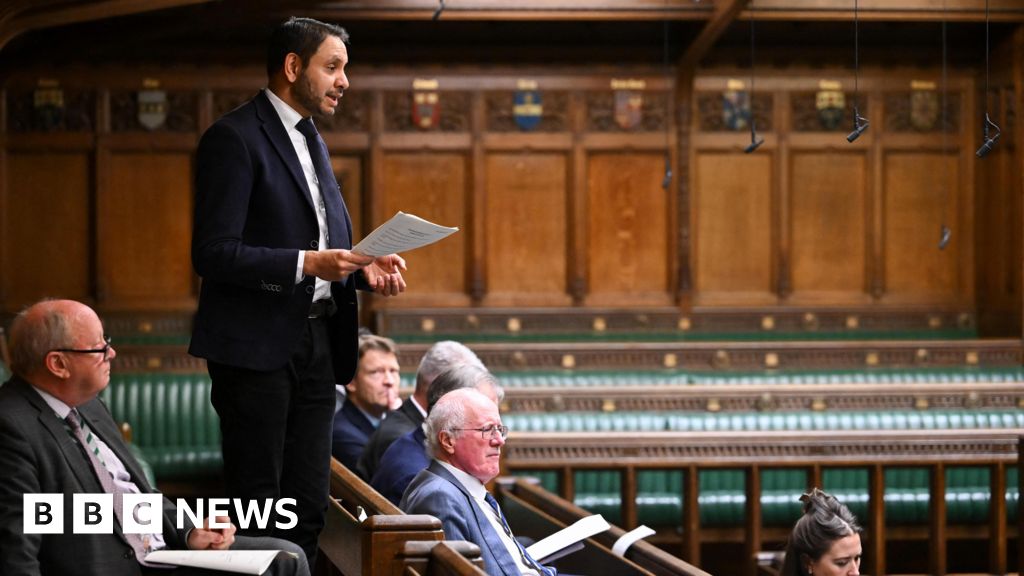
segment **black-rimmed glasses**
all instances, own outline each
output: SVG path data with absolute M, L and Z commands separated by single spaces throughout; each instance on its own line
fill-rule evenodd
M 471 430 L 480 432 L 483 440 L 493 439 L 498 436 L 500 436 L 502 440 L 507 439 L 509 429 L 507 426 L 501 425 L 496 426 L 492 425 L 481 428 L 456 428 L 452 430 L 459 430 L 466 431 Z
M 51 352 L 65 352 L 70 353 L 93 354 L 103 354 L 103 361 L 106 361 L 109 357 L 109 352 L 111 348 L 111 337 L 105 335 L 104 338 L 105 344 L 102 348 L 90 349 L 83 349 L 61 348 L 51 350 Z

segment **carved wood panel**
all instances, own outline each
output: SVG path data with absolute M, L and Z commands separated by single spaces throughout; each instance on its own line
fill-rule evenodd
M 567 247 L 566 212 L 566 182 L 567 162 L 564 154 L 519 153 L 515 154 L 490 154 L 487 158 L 488 185 L 486 198 L 487 240 L 487 288 L 489 294 L 503 294 L 509 303 L 515 302 L 517 294 L 548 294 L 562 299 L 566 292 Z
M 670 123 L 669 95 L 665 92 L 641 91 L 642 96 L 641 117 L 639 124 L 634 128 L 624 128 L 615 121 L 615 94 L 611 91 L 594 91 L 585 93 L 586 109 L 586 131 L 605 132 L 662 131 L 667 130 Z
M 440 108 L 438 125 L 425 131 L 456 132 L 465 132 L 470 130 L 470 94 L 466 92 L 450 92 L 443 91 L 438 92 L 439 100 L 437 104 Z M 384 101 L 385 131 L 392 132 L 419 132 L 423 131 L 414 124 L 412 114 L 412 90 L 403 92 L 388 91 L 384 93 Z
M 35 90 L 12 90 L 8 92 L 7 103 L 7 129 L 14 133 L 37 132 L 90 132 L 95 129 L 96 97 L 95 92 L 91 90 L 61 88 L 61 107 L 35 107 Z
M 486 130 L 493 132 L 519 132 L 524 130 L 515 122 L 514 109 L 514 92 L 486 92 L 485 96 L 486 116 Z M 569 100 L 568 93 L 561 91 L 545 91 L 541 93 L 542 99 L 542 112 L 540 120 L 537 126 L 530 131 L 534 132 L 557 132 L 569 130 L 570 126 L 568 104 Z
M 726 119 L 725 106 L 722 93 L 712 93 L 702 92 L 696 94 L 698 109 L 698 125 L 700 131 L 734 131 L 727 123 Z M 751 105 L 756 127 L 759 132 L 772 130 L 774 125 L 772 112 L 774 99 L 771 94 L 755 93 Z M 749 131 L 749 125 L 745 122 L 735 130 L 736 131 Z
M 620 304 L 639 301 L 646 295 L 668 301 L 669 262 L 668 205 L 667 193 L 661 187 L 664 170 L 664 160 L 662 154 L 617 153 L 591 155 L 588 167 L 589 226 L 588 231 L 588 285 L 591 296 L 614 296 Z
M 384 156 L 383 179 L 383 212 L 380 216 L 381 222 L 374 222 L 366 228 L 374 228 L 400 210 L 446 226 L 458 226 L 461 230 L 440 242 L 403 254 L 409 266 L 405 276 L 412 296 L 435 293 L 465 293 L 465 248 L 468 236 L 465 203 L 467 175 L 467 161 L 465 155 L 449 153 L 389 153 Z
M 834 125 L 827 120 L 823 120 L 823 115 L 817 106 L 817 92 L 795 92 L 790 95 L 792 128 L 796 132 L 848 132 L 852 129 L 853 121 L 853 92 L 844 92 L 844 105 L 841 113 L 836 116 Z M 861 116 L 870 118 L 870 109 L 866 94 L 861 93 L 858 98 L 858 110 Z
M 15 310 L 46 296 L 89 300 L 91 290 L 90 269 L 92 254 L 90 207 L 90 157 L 83 153 L 9 153 L 7 157 L 7 204 L 0 203 L 8 211 L 3 216 L 4 227 L 0 232 L 4 246 L 4 268 L 0 273 L 6 309 Z
M 110 156 L 109 169 L 109 185 L 103 189 L 97 205 L 98 218 L 105 224 L 99 230 L 98 240 L 100 295 L 102 300 L 148 306 L 157 309 L 186 302 L 194 297 L 190 251 L 191 219 L 179 216 L 192 213 L 192 170 L 191 153 L 117 153 Z
M 166 103 L 166 116 L 164 121 L 154 129 L 147 128 L 139 121 L 139 95 L 137 91 L 115 91 L 110 93 L 110 119 L 112 132 L 146 131 L 161 132 L 195 132 L 198 128 L 198 98 L 195 92 L 165 91 Z

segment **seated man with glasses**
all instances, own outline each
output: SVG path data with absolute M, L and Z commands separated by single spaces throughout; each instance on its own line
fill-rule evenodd
M 144 558 L 150 551 L 160 549 L 259 549 L 288 551 L 291 555 L 279 555 L 266 574 L 308 576 L 309 570 L 302 548 L 280 539 L 235 537 L 235 527 L 211 528 L 209 519 L 201 526 L 191 526 L 185 514 L 179 527 L 175 504 L 164 497 L 160 532 L 139 535 L 122 530 L 120 506 L 126 494 L 155 493 L 122 438 L 107 406 L 96 396 L 109 384 L 111 362 L 117 355 L 96 313 L 86 305 L 65 299 L 39 302 L 15 316 L 10 338 L 12 378 L 0 388 L 0 468 L 5 476 L 0 485 L 0 575 L 74 575 L 89 576 L 156 574 L 171 576 L 212 575 L 220 572 L 154 564 Z M 26 494 L 64 494 L 64 526 L 60 533 L 26 533 L 23 518 Z M 103 533 L 75 533 L 71 522 L 75 494 L 112 494 L 113 514 L 112 529 Z
M 485 484 L 498 474 L 501 449 L 509 431 L 501 422 L 497 404 L 474 388 L 463 388 L 449 393 L 442 397 L 429 413 L 425 423 L 427 445 L 433 459 L 429 466 L 415 477 L 403 496 L 400 506 L 408 514 L 429 514 L 441 520 L 446 540 L 467 540 L 479 546 L 487 574 L 508 576 L 523 575 L 552 576 L 558 573 L 554 568 L 542 565 L 532 558 L 515 538 L 496 500 L 486 491 Z
M 431 458 L 425 447 L 426 435 L 421 425 L 400 437 L 387 448 L 370 483 L 372 487 L 394 504 L 399 505 L 405 490 L 419 472 L 428 467 Z M 428 414 L 440 399 L 448 393 L 458 389 L 471 388 L 478 390 L 499 406 L 504 396 L 504 392 L 493 375 L 482 366 L 466 364 L 444 371 L 431 382 L 427 391 L 427 400 Z

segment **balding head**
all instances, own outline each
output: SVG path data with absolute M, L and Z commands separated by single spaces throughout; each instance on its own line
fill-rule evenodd
M 70 300 L 44 300 L 27 308 L 16 316 L 11 326 L 10 345 L 13 373 L 74 407 L 88 401 L 106 387 L 109 381 L 110 360 L 116 355 L 112 347 L 108 349 L 108 353 L 98 352 L 106 346 L 102 323 L 94 311 L 82 303 Z

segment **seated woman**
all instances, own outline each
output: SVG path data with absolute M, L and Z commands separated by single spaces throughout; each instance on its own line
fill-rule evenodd
M 849 509 L 832 496 L 816 488 L 808 494 L 804 494 L 800 499 L 804 504 L 804 514 L 795 524 L 788 543 L 781 576 L 858 576 L 862 553 L 861 537 L 862 529 Z

